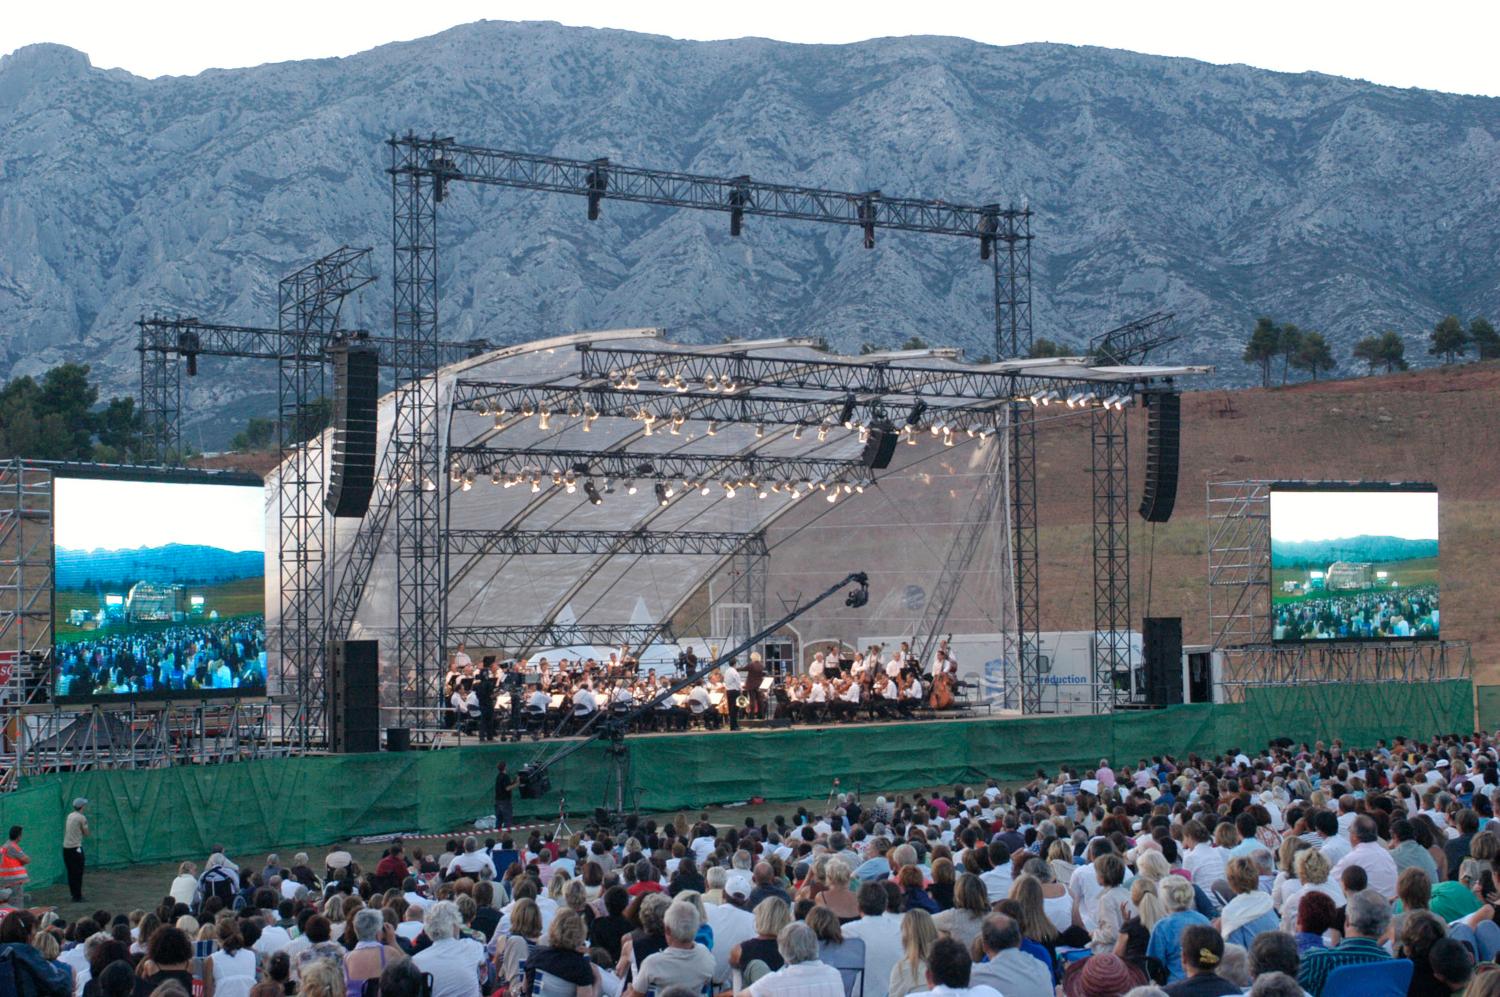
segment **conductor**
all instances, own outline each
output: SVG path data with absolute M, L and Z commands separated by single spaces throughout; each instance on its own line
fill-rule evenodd
M 762 687 L 764 675 L 764 665 L 761 654 L 753 651 L 750 655 L 746 673 L 746 691 L 749 700 L 748 709 L 749 715 L 753 717 L 763 717 L 765 713 L 765 697 Z

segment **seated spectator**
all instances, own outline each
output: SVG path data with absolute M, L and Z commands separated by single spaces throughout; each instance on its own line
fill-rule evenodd
M 1310 892 L 1324 893 L 1331 899 L 1335 908 L 1342 907 L 1345 901 L 1344 893 L 1336 883 L 1329 882 L 1330 866 L 1325 856 L 1317 848 L 1310 848 L 1296 853 L 1293 863 L 1299 885 L 1285 894 L 1282 910 L 1282 930 L 1290 932 L 1295 932 L 1300 900 Z
M 461 936 L 463 925 L 459 909 L 452 901 L 442 900 L 429 907 L 423 918 L 423 930 L 431 944 L 410 958 L 418 970 L 433 977 L 432 997 L 480 997 L 479 974 L 486 960 L 485 947 L 471 938 Z
M 407 957 L 396 944 L 394 926 L 388 925 L 380 910 L 365 908 L 355 914 L 353 920 L 356 942 L 354 949 L 348 952 L 344 959 L 344 974 L 346 982 L 353 983 L 377 979 L 389 963 Z
M 153 989 L 169 981 L 175 981 L 191 994 L 193 987 L 193 975 L 191 968 L 193 953 L 192 943 L 185 932 L 178 928 L 164 925 L 153 932 L 147 943 L 147 955 L 137 967 L 137 973 L 144 987 Z
M 842 976 L 837 969 L 820 961 L 818 940 L 809 926 L 801 923 L 790 923 L 781 929 L 777 937 L 778 950 L 782 958 L 783 968 L 762 977 L 740 992 L 740 997 L 844 997 L 845 990 Z
M 1390 921 L 1390 909 L 1385 899 L 1373 891 L 1363 891 L 1350 897 L 1345 916 L 1345 941 L 1332 948 L 1308 950 L 1304 955 L 1298 981 L 1312 997 L 1320 997 L 1329 973 L 1339 967 L 1387 960 L 1391 957 L 1379 943 Z
M 972 959 L 962 946 L 951 938 L 939 938 L 933 944 L 928 963 L 926 975 L 928 987 L 931 992 L 947 995 L 972 995 L 976 997 L 999 997 L 998 992 L 983 984 L 971 985 Z
M 1475 960 L 1468 947 L 1455 939 L 1444 937 L 1433 943 L 1421 965 L 1415 966 L 1411 985 L 1408 990 L 1408 997 L 1447 997 L 1464 989 L 1474 974 Z
M 888 997 L 904 997 L 911 992 L 924 989 L 928 960 L 932 945 L 938 936 L 931 916 L 924 909 L 910 909 L 902 916 L 901 923 L 902 956 L 890 973 L 888 988 Z M 911 865 L 903 869 L 913 869 Z
M 1195 893 L 1191 884 L 1183 877 L 1172 875 L 1162 880 L 1158 888 L 1158 895 L 1167 914 L 1152 927 L 1147 952 L 1148 956 L 1158 961 L 1167 973 L 1167 983 L 1175 983 L 1187 978 L 1182 957 L 1181 936 L 1187 928 L 1195 926 L 1211 926 L 1211 922 L 1194 908 Z
M 1223 997 L 1223 995 L 1240 993 L 1242 988 L 1219 974 L 1225 951 L 1224 941 L 1219 932 L 1211 926 L 1191 925 L 1181 933 L 1181 963 L 1186 977 L 1165 987 L 1169 997 Z
M 966 872 L 957 882 L 950 907 L 933 916 L 933 923 L 939 932 L 953 938 L 967 948 L 971 946 L 991 910 L 986 888 L 978 876 Z
M 597 991 L 599 980 L 598 971 L 587 955 L 586 934 L 582 918 L 572 910 L 559 911 L 548 931 L 547 944 L 536 949 L 526 963 L 525 974 L 528 992 L 538 993 L 537 973 L 544 973 L 577 987 L 577 997 L 592 997 Z
M 781 928 L 792 921 L 789 906 L 777 897 L 768 897 L 754 908 L 756 937 L 742 942 L 731 951 L 728 965 L 744 974 L 756 960 L 765 964 L 765 969 L 773 971 L 780 968 L 782 964 L 776 942 Z
M 1263 932 L 1256 937 L 1249 950 L 1249 972 L 1252 979 L 1271 973 L 1282 973 L 1294 979 L 1300 968 L 1301 958 L 1297 943 L 1291 936 L 1279 931 Z
M 1006 997 L 1053 997 L 1052 977 L 1044 962 L 1021 950 L 1022 935 L 1018 924 L 1006 915 L 994 914 L 987 918 L 981 926 L 978 942 L 985 961 L 972 966 L 971 986 L 987 985 Z
M 1338 921 L 1338 911 L 1333 901 L 1326 893 L 1310 892 L 1302 896 L 1299 908 L 1296 932 L 1294 936 L 1300 955 L 1311 949 L 1326 947 L 1325 939 L 1328 932 L 1335 927 Z
M 668 947 L 643 960 L 627 991 L 629 997 L 645 997 L 648 991 L 680 985 L 699 993 L 711 982 L 715 967 L 713 956 L 705 947 L 694 940 L 700 926 L 699 916 L 693 904 L 677 901 L 670 904 L 663 918 Z M 762 903 L 779 902 L 773 899 Z
M 257 960 L 254 952 L 247 947 L 238 920 L 230 917 L 219 922 L 217 933 L 218 949 L 205 959 L 203 966 L 203 997 L 246 997 L 257 981 Z
M 59 962 L 47 960 L 31 942 L 37 923 L 37 917 L 29 910 L 13 910 L 0 919 L 0 950 L 6 953 L 11 960 L 13 978 L 12 984 L 19 997 L 70 997 L 73 991 L 73 983 L 68 967 Z
M 1270 896 L 1260 889 L 1259 871 L 1253 860 L 1247 857 L 1234 857 L 1226 865 L 1226 880 L 1233 896 L 1222 910 L 1217 927 L 1227 944 L 1237 944 L 1247 948 L 1260 932 L 1276 930 L 1280 927 L 1280 920 L 1273 909 Z

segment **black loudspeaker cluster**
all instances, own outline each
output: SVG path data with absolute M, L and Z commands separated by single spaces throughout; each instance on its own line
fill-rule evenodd
M 334 385 L 332 418 L 333 444 L 329 483 L 325 505 L 334 517 L 360 518 L 367 510 L 373 493 L 376 456 L 379 360 L 376 347 L 356 342 L 333 348 Z
M 1147 465 L 1140 514 L 1148 522 L 1167 522 L 1171 517 L 1175 504 L 1179 472 L 1181 416 L 1181 398 L 1176 392 L 1149 391 L 1142 394 L 1148 411 Z
M 900 434 L 892 423 L 886 420 L 881 420 L 870 427 L 869 434 L 862 453 L 861 459 L 864 466 L 871 469 L 885 469 L 890 465 L 900 438 Z
M 331 750 L 337 753 L 376 752 L 380 748 L 378 640 L 346 640 L 330 642 L 328 649 L 330 730 Z
M 1146 617 L 1143 621 L 1143 645 L 1147 699 L 1150 705 L 1159 707 L 1183 703 L 1182 628 L 1181 617 Z

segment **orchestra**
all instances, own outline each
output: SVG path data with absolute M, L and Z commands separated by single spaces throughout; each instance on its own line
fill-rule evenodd
M 740 719 L 781 719 L 789 722 L 822 723 L 914 718 L 918 710 L 939 711 L 954 709 L 962 695 L 957 663 L 949 647 L 951 636 L 940 641 L 931 661 L 924 668 L 905 642 L 891 654 L 878 644 L 851 654 L 815 652 L 803 674 L 778 674 L 766 666 L 757 652 L 742 667 L 734 660 L 674 692 L 637 721 L 640 730 L 685 731 L 694 727 L 738 729 Z M 476 665 L 461 649 L 452 656 L 444 683 L 445 725 L 489 739 L 500 733 L 525 731 L 533 736 L 577 734 L 606 713 L 626 714 L 657 698 L 701 666 L 689 650 L 678 659 L 676 673 L 659 674 L 654 667 L 643 670 L 625 647 L 601 661 L 590 657 L 551 661 L 545 657 L 502 662 L 490 655 Z

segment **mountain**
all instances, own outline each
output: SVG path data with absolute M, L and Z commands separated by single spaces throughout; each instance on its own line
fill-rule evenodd
M 87 551 L 57 547 L 55 553 L 55 580 L 58 589 L 76 589 L 92 583 L 125 587 L 142 580 L 163 584 L 171 583 L 210 584 L 248 578 L 261 578 L 264 573 L 264 553 L 257 551 L 232 551 L 201 545 L 168 544 L 162 547 Z
M 1439 543 L 1437 539 L 1411 539 L 1388 536 L 1361 535 L 1356 537 L 1293 542 L 1273 541 L 1271 547 L 1273 567 L 1323 567 L 1335 561 L 1384 562 L 1439 557 Z
M 888 38 L 831 47 L 751 39 L 706 43 L 545 23 L 478 23 L 352 56 L 151 80 L 92 67 L 84 54 L 55 45 L 28 46 L 0 60 L 0 372 L 34 372 L 64 359 L 86 359 L 104 371 L 111 391 L 134 388 L 134 318 L 159 307 L 236 323 L 273 324 L 277 278 L 341 244 L 373 246 L 388 276 L 391 205 L 384 138 L 407 129 L 490 146 L 664 168 L 970 202 L 1029 203 L 1033 209 L 1035 334 L 1075 344 L 1127 317 L 1172 308 L 1182 337 L 1170 359 L 1218 364 L 1220 383 L 1248 383 L 1257 372 L 1239 360 L 1244 339 L 1258 313 L 1326 332 L 1345 363 L 1353 340 L 1390 327 L 1408 337 L 1408 358 L 1427 361 L 1426 333 L 1443 313 L 1500 312 L 1500 100 L 1387 88 L 1353 80 L 1048 44 L 996 47 L 945 37 Z M 837 349 L 896 344 L 911 336 L 991 355 L 990 277 L 970 241 L 882 233 L 874 251 L 860 249 L 858 231 L 753 218 L 735 241 L 723 217 L 606 202 L 599 222 L 588 224 L 578 198 L 458 186 L 440 210 L 442 335 L 510 342 L 581 328 L 657 325 L 690 342 L 769 335 L 825 336 Z M 230 433 L 248 411 L 269 412 L 274 371 L 208 360 L 188 388 L 186 411 L 206 438 Z M 389 329 L 390 284 L 383 279 L 346 310 L 347 324 Z

